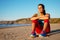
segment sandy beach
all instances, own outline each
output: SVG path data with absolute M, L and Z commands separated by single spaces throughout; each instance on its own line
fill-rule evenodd
M 49 36 L 42 38 L 39 37 L 33 38 L 30 37 L 31 30 L 31 26 L 18 27 L 5 28 L 0 28 L 0 40 L 60 40 L 60 24 L 51 24 L 51 33 L 48 34 Z

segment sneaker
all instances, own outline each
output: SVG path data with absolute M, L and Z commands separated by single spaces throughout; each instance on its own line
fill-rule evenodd
M 33 38 L 36 37 L 36 33 L 32 34 L 29 36 Z
M 46 36 L 46 32 L 44 31 L 43 30 L 39 36 L 40 37 L 45 37 Z

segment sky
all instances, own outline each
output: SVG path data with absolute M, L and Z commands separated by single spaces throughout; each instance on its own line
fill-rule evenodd
M 60 11 L 59 13 L 60 9 L 60 0 L 0 0 L 0 21 L 5 20 L 15 20 L 23 18 L 29 18 L 34 14 L 38 12 L 38 4 L 44 4 L 45 6 L 46 13 L 49 13 L 52 19 L 53 18 L 60 18 Z

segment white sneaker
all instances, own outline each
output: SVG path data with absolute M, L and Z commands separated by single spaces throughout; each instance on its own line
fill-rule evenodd
M 33 38 L 36 37 L 36 32 L 35 34 L 32 34 L 29 36 Z

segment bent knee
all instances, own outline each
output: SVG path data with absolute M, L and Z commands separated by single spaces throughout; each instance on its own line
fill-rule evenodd
M 32 20 L 32 23 L 38 23 L 38 20 Z
M 45 24 L 45 22 L 49 23 L 49 19 L 45 19 L 44 22 Z

